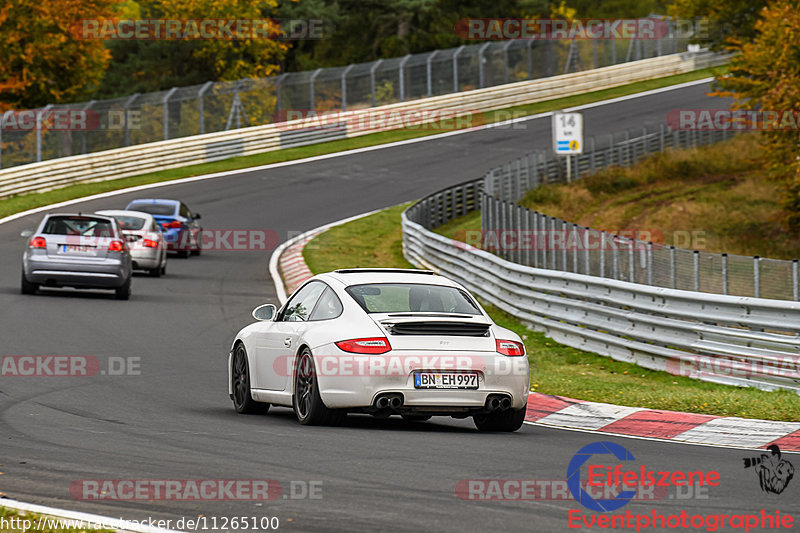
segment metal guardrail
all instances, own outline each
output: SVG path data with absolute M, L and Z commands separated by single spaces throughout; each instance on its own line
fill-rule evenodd
M 483 227 L 501 238 L 504 232 L 535 232 L 546 243 L 544 235 L 561 233 L 562 242 L 579 242 L 593 231 L 514 205 L 525 191 L 540 184 L 565 180 L 565 161 L 539 151 L 489 172 L 486 176 L 435 192 L 410 207 L 402 215 L 404 254 L 411 263 L 456 279 L 482 298 L 560 342 L 649 368 L 714 382 L 767 389 L 783 388 L 800 392 L 800 302 L 699 292 L 710 287 L 705 271 L 700 275 L 698 263 L 708 255 L 614 237 L 598 232 L 593 236 L 615 241 L 615 248 L 584 252 L 575 247 L 549 245 L 502 251 L 497 255 L 439 235 L 429 230 L 480 208 Z M 605 147 L 576 158 L 581 175 L 611 164 L 628 165 L 646 154 L 668 147 L 696 146 L 724 139 L 723 132 L 669 132 L 661 128 Z M 797 261 L 774 261 L 793 271 L 794 299 L 797 295 Z M 761 293 L 776 291 L 765 284 L 762 267 Z M 689 267 L 678 258 L 688 252 L 692 260 Z M 732 282 L 728 291 L 747 288 Z M 756 273 L 767 260 L 757 259 Z M 785 281 L 785 277 L 772 276 L 770 282 Z M 752 268 L 752 258 L 745 258 L 744 266 Z M 728 256 L 729 265 L 743 266 Z M 751 269 L 743 277 L 753 280 Z
M 687 51 L 688 38 L 677 37 L 673 23 L 666 21 L 671 33 L 659 39 L 623 39 L 558 41 L 533 39 L 490 42 L 339 67 L 284 74 L 267 78 L 208 83 L 156 92 L 136 94 L 120 98 L 46 107 L 32 111 L 36 118 L 21 128 L 0 128 L 0 169 L 46 160 L 250 126 L 263 125 L 287 120 L 287 111 L 322 112 L 370 107 L 569 73 Z M 43 126 L 56 111 L 86 112 L 91 124 L 85 129 L 65 130 Z
M 722 64 L 727 61 L 727 57 L 704 52 L 664 56 L 537 80 L 520 82 L 372 108 L 337 113 L 327 119 L 316 116 L 281 123 L 199 135 L 88 154 L 66 157 L 0 170 L 0 198 L 23 193 L 43 191 L 76 183 L 117 179 L 167 169 L 345 138 L 405 127 L 407 122 L 403 117 L 413 116 L 415 112 L 430 111 L 435 113 L 419 113 L 417 124 L 435 122 L 442 118 L 442 113 L 474 119 L 483 124 L 476 115 L 484 112 L 597 90 Z
M 461 283 L 481 298 L 518 318 L 561 343 L 653 369 L 713 382 L 771 390 L 779 388 L 800 392 L 800 303 L 706 294 L 661 288 L 585 275 L 560 272 L 516 264 L 489 253 L 435 234 L 413 220 L 423 204 L 417 203 L 402 214 L 404 255 L 413 265 L 434 270 Z

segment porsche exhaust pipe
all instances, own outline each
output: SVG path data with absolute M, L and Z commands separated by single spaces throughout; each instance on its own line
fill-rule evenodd
M 501 403 L 499 399 L 495 397 L 490 400 L 490 409 L 493 411 L 499 410 Z
M 497 394 L 498 395 L 491 395 L 487 398 L 484 409 L 489 412 L 502 411 L 511 408 L 511 400 L 510 396 Z
M 391 408 L 396 410 L 402 406 L 402 399 L 398 396 L 392 396 L 390 400 L 389 399 L 389 404 Z
M 511 400 L 507 397 L 506 397 L 502 399 L 501 403 L 501 407 L 504 411 L 505 410 L 509 409 L 511 406 Z
M 382 396 L 377 399 L 376 404 L 375 404 L 378 409 L 385 409 L 389 407 L 390 401 L 388 397 L 386 396 Z

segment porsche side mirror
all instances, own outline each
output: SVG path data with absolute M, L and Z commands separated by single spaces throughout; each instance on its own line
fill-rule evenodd
M 272 304 L 264 304 L 257 307 L 252 311 L 253 318 L 259 321 L 263 321 L 272 320 L 275 315 L 276 311 L 276 306 Z

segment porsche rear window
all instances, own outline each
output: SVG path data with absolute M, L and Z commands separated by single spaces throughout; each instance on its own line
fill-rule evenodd
M 477 315 L 481 313 L 471 297 L 459 288 L 435 285 L 419 284 L 381 283 L 350 286 L 346 290 L 367 313 L 424 312 L 439 312 Z
M 154 215 L 171 216 L 175 214 L 176 210 L 176 204 L 165 204 L 143 203 L 133 203 L 128 206 L 128 210 L 140 211 Z
M 112 224 L 109 220 L 80 216 L 55 216 L 48 219 L 42 232 L 44 234 L 89 236 L 100 237 L 111 237 L 115 235 Z

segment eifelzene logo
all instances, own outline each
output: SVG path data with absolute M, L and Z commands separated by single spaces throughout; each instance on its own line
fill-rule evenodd
M 761 490 L 768 493 L 780 494 L 785 490 L 794 474 L 794 466 L 788 461 L 783 459 L 778 445 L 772 444 L 766 448 L 772 453 L 768 454 L 762 454 L 758 457 L 751 457 L 743 459 L 745 469 L 750 468 L 754 468 L 758 476 Z

